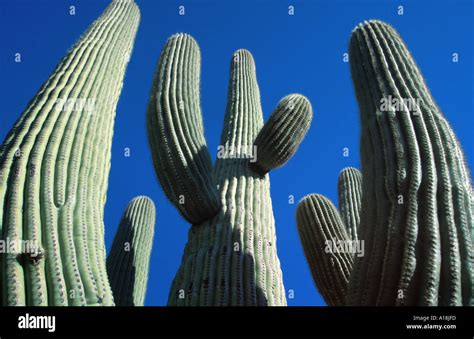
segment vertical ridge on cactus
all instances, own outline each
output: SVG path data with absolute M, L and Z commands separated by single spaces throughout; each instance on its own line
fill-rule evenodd
M 315 283 L 328 305 L 335 306 L 342 306 L 345 302 L 345 298 L 353 263 L 353 255 L 337 249 L 340 244 L 351 240 L 346 228 L 339 215 L 338 211 L 334 206 L 329 199 L 317 194 L 312 194 L 304 197 L 298 205 L 296 215 L 298 230 L 305 254 L 307 260 Z
M 339 212 L 340 214 L 349 236 L 353 240 L 358 240 L 358 230 L 360 219 L 360 213 L 362 194 L 362 174 L 355 168 L 349 167 L 343 169 L 340 174 L 338 180 L 338 190 Z
M 396 31 L 388 25 L 379 21 L 370 21 L 360 25 L 353 31 L 350 43 L 350 59 L 351 71 L 360 110 L 362 128 L 361 151 L 363 182 L 363 196 L 360 222 L 367 255 L 363 258 L 357 258 L 349 286 L 347 301 L 349 305 L 473 305 L 473 247 L 472 243 L 474 218 L 472 188 L 460 146 L 451 128 L 433 99 L 410 53 Z M 397 107 L 392 105 L 382 106 L 384 101 L 393 99 L 404 104 Z
M 178 209 L 184 218 L 193 224 L 199 224 L 211 218 L 217 214 L 220 206 L 219 197 L 215 181 L 212 172 L 211 160 L 205 139 L 200 104 L 200 54 L 199 47 L 191 36 L 184 34 L 174 34 L 167 42 L 161 54 L 153 82 L 147 115 L 148 138 L 152 153 L 155 169 L 161 185 L 166 195 Z
M 272 169 L 283 166 L 295 153 L 310 127 L 313 114 L 311 104 L 307 98 L 299 94 L 292 94 L 283 98 L 278 104 L 275 110 L 258 134 L 253 144 L 257 151 L 257 155 L 253 162 L 250 162 L 251 169 L 262 176 Z
M 29 104 L 7 136 L 0 150 L 0 228 L 4 237 L 13 241 L 26 240 L 38 247 L 42 255 L 35 259 L 31 252 L 6 254 L 2 256 L 1 266 L 2 278 L 2 305 L 113 305 L 113 300 L 106 272 L 103 232 L 103 212 L 110 161 L 110 149 L 116 105 L 138 25 L 140 13 L 133 0 L 114 0 L 68 52 Z M 93 100 L 91 106 L 74 104 L 81 99 Z
M 148 280 L 149 264 L 152 247 L 155 224 L 155 207 L 153 201 L 149 198 L 145 196 L 138 196 L 131 200 L 124 213 L 114 239 L 110 253 L 107 259 L 107 269 L 114 297 L 114 301 L 117 306 L 143 306 L 145 298 Z

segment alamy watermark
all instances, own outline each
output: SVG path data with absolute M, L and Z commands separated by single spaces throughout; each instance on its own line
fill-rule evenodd
M 56 324 L 55 319 L 56 321 L 54 314 L 53 316 L 47 315 L 49 316 L 31 315 L 28 312 L 24 315 L 18 317 L 18 329 L 45 329 L 49 332 L 55 332 Z
M 365 252 L 364 247 L 364 240 L 338 240 L 333 239 L 325 241 L 325 253 L 344 253 L 353 254 L 359 257 L 363 257 Z
M 96 98 L 58 98 L 56 101 L 57 108 L 62 111 L 79 112 L 85 112 L 91 114 L 96 111 Z
M 0 239 L 0 254 L 28 254 L 29 257 L 35 258 L 40 257 L 42 253 L 40 246 L 38 245 L 36 241 L 30 240 L 16 239 L 12 239 L 8 237 L 4 239 Z
M 219 145 L 217 148 L 218 151 L 217 156 L 218 159 L 249 159 L 250 162 L 253 163 L 257 161 L 257 145 L 230 145 L 227 143 L 224 145 Z
M 384 112 L 395 111 L 408 111 L 415 115 L 420 113 L 420 98 L 404 98 L 392 97 L 392 95 L 388 95 L 387 97 L 382 97 L 380 100 L 380 111 Z

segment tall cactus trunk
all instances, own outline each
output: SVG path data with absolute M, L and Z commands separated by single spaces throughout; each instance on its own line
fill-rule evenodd
M 81 37 L 65 56 L 28 106 L 8 135 L 0 151 L 0 227 L 2 239 L 10 241 L 28 241 L 39 249 L 40 255 L 34 256 L 31 250 L 3 255 L 1 260 L 2 284 L 2 305 L 113 305 L 113 299 L 106 272 L 103 216 L 110 164 L 111 148 L 115 110 L 139 21 L 139 9 L 132 0 L 115 0 Z M 89 100 L 88 104 L 81 107 L 77 99 Z M 76 101 L 74 108 L 68 100 Z
M 361 229 L 360 238 L 365 240 L 367 256 L 356 259 L 348 290 L 347 303 L 351 305 L 401 305 L 448 306 L 469 305 L 473 303 L 474 259 L 472 239 L 474 219 L 472 188 L 461 148 L 451 128 L 432 97 L 417 66 L 399 35 L 391 26 L 379 21 L 369 21 L 354 29 L 350 43 L 351 72 L 360 109 L 362 132 L 361 149 L 363 193 L 360 222 Z M 383 102 L 392 99 L 412 104 L 414 109 L 405 104 L 384 107 Z
M 201 224 L 193 226 L 190 231 L 181 266 L 171 288 L 169 300 L 169 305 L 285 305 L 286 301 L 279 259 L 277 258 L 275 228 L 270 192 L 269 175 L 260 176 L 249 169 L 248 159 L 228 158 L 218 158 L 215 168 L 215 176 L 220 192 L 222 206 L 217 216 Z M 221 145 L 233 149 L 236 154 L 242 154 L 252 145 L 263 124 L 263 119 L 254 61 L 250 53 L 245 50 L 240 50 L 235 53 L 232 61 L 227 108 L 221 140 Z

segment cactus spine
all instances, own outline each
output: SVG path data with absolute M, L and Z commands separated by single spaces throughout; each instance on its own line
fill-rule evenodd
M 355 258 L 346 298 L 346 305 L 417 305 L 436 306 L 473 305 L 474 262 L 473 241 L 474 209 L 471 183 L 461 148 L 451 128 L 433 99 L 414 61 L 399 35 L 391 26 L 379 21 L 370 21 L 360 25 L 353 31 L 349 48 L 351 71 L 360 110 L 361 130 L 362 196 L 358 237 L 365 241 L 365 256 Z
M 285 305 L 286 301 L 280 265 L 276 250 L 276 239 L 268 176 L 261 176 L 249 169 L 249 160 L 241 155 L 247 155 L 263 125 L 263 120 L 253 58 L 247 50 L 238 50 L 232 58 L 227 107 L 221 141 L 221 146 L 238 156 L 219 155 L 213 174 L 209 169 L 210 163 L 203 137 L 198 97 L 200 52 L 197 43 L 189 35 L 177 34 L 170 38 L 163 49 L 155 76 L 148 113 L 148 126 L 151 148 L 154 156 L 168 163 L 157 166 L 158 176 L 168 175 L 169 183 L 161 183 L 166 194 L 170 197 L 168 187 L 190 187 L 190 191 L 180 190 L 184 196 L 184 206 L 176 206 L 181 210 L 195 209 L 197 205 L 203 206 L 197 215 L 202 215 L 205 220 L 191 227 L 181 265 L 171 287 L 169 298 L 169 305 Z M 184 149 L 188 152 L 176 153 L 160 150 L 156 145 L 163 145 L 169 149 Z M 204 210 L 204 206 L 218 207 L 216 216 L 210 209 Z M 213 202 L 214 196 L 220 197 L 220 206 Z M 161 90 L 160 84 L 168 85 L 167 89 Z M 160 93 L 167 93 L 167 98 L 161 98 Z M 195 204 L 195 199 L 206 199 Z M 198 145 L 193 148 L 187 144 Z M 186 218 L 191 222 L 195 218 Z M 192 213 L 181 213 L 186 216 Z
M 150 258 L 152 247 L 155 223 L 155 207 L 153 201 L 149 198 L 145 196 L 138 196 L 131 201 L 127 207 L 123 215 L 112 245 L 111 251 L 107 258 L 107 269 L 116 305 L 121 306 L 143 306 L 147 287 Z
M 6 138 L 0 152 L 0 227 L 4 241 L 28 241 L 38 247 L 42 255 L 33 258 L 31 251 L 25 250 L 23 254 L 13 253 L 4 254 L 1 261 L 2 283 L 2 305 L 113 305 L 113 300 L 106 272 L 103 218 L 115 109 L 139 20 L 139 11 L 133 0 L 115 0 L 81 37 L 65 56 L 28 106 Z M 90 106 L 72 107 L 69 100 L 88 99 L 94 101 L 91 112 L 87 110 Z

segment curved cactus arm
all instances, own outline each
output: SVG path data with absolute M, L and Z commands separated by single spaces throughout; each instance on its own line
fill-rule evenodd
M 300 144 L 304 138 L 311 124 L 313 114 L 311 104 L 307 98 L 299 94 L 292 94 L 281 99 L 273 113 L 258 134 L 254 142 L 254 158 L 250 162 L 250 168 L 255 172 L 263 176 L 272 169 L 283 166 L 296 152 Z
M 199 224 L 217 214 L 220 206 L 219 196 L 213 176 L 211 160 L 205 140 L 200 105 L 200 53 L 198 45 L 191 36 L 184 34 L 177 34 L 169 38 L 161 53 L 152 86 L 147 115 L 148 138 L 152 153 L 154 165 L 158 178 L 166 196 L 173 202 L 184 218 L 193 224 Z
M 353 263 L 353 256 L 352 251 L 347 251 L 347 245 L 353 244 L 341 219 L 337 210 L 330 200 L 318 194 L 312 194 L 304 197 L 298 205 L 296 215 L 297 224 L 300 237 L 307 260 L 315 283 L 328 305 L 336 306 L 340 306 L 344 305 L 346 292 Z
M 349 237 L 353 240 L 358 240 L 358 228 L 360 220 L 360 213 L 362 194 L 362 174 L 357 169 L 350 167 L 342 169 L 338 179 L 338 190 L 339 212 L 348 232 Z
M 474 259 L 471 230 L 474 220 L 471 185 L 464 161 L 462 151 L 448 123 L 434 101 L 412 57 L 397 32 L 391 26 L 379 21 L 370 21 L 360 25 L 353 31 L 349 46 L 351 71 L 360 110 L 362 128 L 361 151 L 364 196 L 362 201 L 361 234 L 366 246 L 366 256 L 356 260 L 349 288 L 347 302 L 353 305 L 472 305 Z
M 143 306 L 147 287 L 150 257 L 152 248 L 155 224 L 155 207 L 153 201 L 149 198 L 145 196 L 138 196 L 131 200 L 124 213 L 114 239 L 110 253 L 107 259 L 107 269 L 115 303 L 118 306 Z

